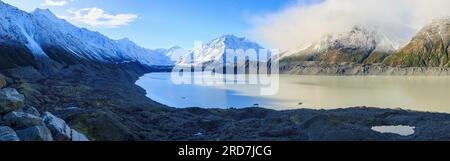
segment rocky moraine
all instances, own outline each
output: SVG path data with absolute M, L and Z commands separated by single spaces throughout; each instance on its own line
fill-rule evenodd
M 5 87 L 12 80 L 0 74 L 0 141 L 89 141 L 89 139 L 84 135 L 75 130 L 70 128 L 65 121 L 55 116 L 49 112 L 40 113 L 36 108 L 25 103 L 25 96 L 21 94 L 14 88 Z

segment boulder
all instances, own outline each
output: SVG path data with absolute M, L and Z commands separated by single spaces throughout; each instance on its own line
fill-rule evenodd
M 51 133 L 49 129 L 45 126 L 34 126 L 22 130 L 18 130 L 17 133 L 18 137 L 23 141 L 53 141 L 53 138 Z
M 0 141 L 20 141 L 20 140 L 15 131 L 9 127 L 5 126 L 0 126 Z
M 24 107 L 24 102 L 25 98 L 23 94 L 18 93 L 16 89 L 12 88 L 6 88 L 4 89 L 0 89 L 0 114 L 4 114 Z
M 3 116 L 3 120 L 5 125 L 9 126 L 15 129 L 21 129 L 36 126 L 42 125 L 42 119 L 39 117 L 28 113 L 22 112 L 17 112 L 13 111 L 15 112 L 11 112 Z
M 0 74 L 0 89 L 6 86 L 7 84 L 6 77 L 4 75 Z
M 32 115 L 37 116 L 39 117 L 40 115 L 39 111 L 34 107 L 32 106 L 27 106 L 23 108 L 22 111 L 24 112 Z
M 72 132 L 71 128 L 67 125 L 65 121 L 59 118 L 48 112 L 44 112 L 46 113 L 43 113 L 42 118 L 44 123 L 50 130 L 55 141 L 70 141 L 71 139 L 71 132 Z
M 84 135 L 73 129 L 71 131 L 71 141 L 89 141 L 89 139 Z

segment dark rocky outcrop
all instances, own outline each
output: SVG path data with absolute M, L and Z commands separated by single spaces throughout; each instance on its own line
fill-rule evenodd
M 38 64 L 33 60 L 35 60 L 34 56 L 31 53 L 31 52 L 26 46 L 22 45 L 18 45 L 10 43 L 2 43 L 2 45 L 0 45 L 0 69 L 10 69 L 22 66 L 27 66 L 32 65 L 30 66 L 35 66 Z

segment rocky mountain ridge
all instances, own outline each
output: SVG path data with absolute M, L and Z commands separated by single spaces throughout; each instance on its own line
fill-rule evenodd
M 76 27 L 68 22 L 55 16 L 50 10 L 38 9 L 30 13 L 22 11 L 15 7 L 0 1 L 0 48 L 2 52 L 0 54 L 0 68 L 6 69 L 16 67 L 34 65 L 48 61 L 54 61 L 53 65 L 58 64 L 66 65 L 81 64 L 91 61 L 103 63 L 118 63 L 134 61 L 150 66 L 158 66 L 173 65 L 173 61 L 166 55 L 167 50 L 151 50 L 140 47 L 133 42 L 127 39 L 117 40 L 113 40 L 99 33 Z
M 380 57 L 386 55 L 395 51 L 395 46 L 394 41 L 390 39 L 387 35 L 383 34 L 376 30 L 359 26 L 355 26 L 348 32 L 333 35 L 329 34 L 324 36 L 320 41 L 312 44 L 305 48 L 298 50 L 292 50 L 282 53 L 281 57 L 281 61 L 318 61 L 330 63 L 362 63 L 370 61 L 379 61 Z
M 320 43 L 312 45 L 308 48 L 295 51 L 287 51 L 281 59 L 281 71 L 285 73 L 298 74 L 308 74 L 319 73 L 329 75 L 339 75 L 348 73 L 343 75 L 352 75 L 349 73 L 358 73 L 358 75 L 448 75 L 450 61 L 448 51 L 450 48 L 450 18 L 446 18 L 436 19 L 423 27 L 411 41 L 399 49 L 395 49 L 389 38 L 385 36 L 381 36 L 375 32 L 362 28 L 355 28 L 347 34 L 326 38 Z
M 449 56 L 450 44 L 450 17 L 445 18 L 436 19 L 422 28 L 416 36 L 403 48 L 394 54 L 385 59 L 383 63 L 389 65 L 393 66 L 416 67 L 450 67 L 450 60 Z

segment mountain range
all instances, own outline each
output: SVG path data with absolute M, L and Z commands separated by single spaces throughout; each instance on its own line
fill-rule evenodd
M 147 66 L 168 66 L 190 64 L 190 57 L 198 64 L 217 61 L 224 57 L 226 49 L 263 49 L 260 45 L 245 38 L 241 38 L 231 34 L 226 34 L 214 39 L 198 48 L 190 51 L 184 50 L 180 47 L 176 46 L 169 49 L 159 49 L 151 50 L 139 46 L 127 38 L 117 40 L 113 40 L 97 32 L 94 32 L 84 28 L 79 28 L 62 19 L 58 18 L 49 9 L 37 9 L 29 13 L 0 1 L 0 41 L 0 67 L 4 69 L 30 65 L 37 66 L 43 62 L 52 62 L 57 64 L 66 65 L 82 64 L 90 62 L 97 62 L 114 64 L 132 62 L 138 62 Z M 257 60 L 256 55 L 249 60 Z
M 432 67 L 450 67 L 449 51 L 450 49 L 450 17 L 446 18 L 436 19 L 429 24 L 422 28 L 416 36 L 403 48 L 399 50 L 394 54 L 388 57 L 384 62 L 385 64 L 393 66 L 409 66 Z
M 234 60 L 232 56 L 227 56 L 227 50 L 230 49 L 234 50 L 238 55 L 243 53 L 238 53 L 237 48 L 245 52 L 249 49 L 253 49 L 257 53 L 259 53 L 259 50 L 264 48 L 258 44 L 245 38 L 236 36 L 231 34 L 226 34 L 214 39 L 207 43 L 202 45 L 182 56 L 180 60 L 175 65 L 181 66 L 192 65 L 197 66 L 211 64 L 219 63 L 224 64 L 234 64 Z M 258 57 L 256 53 L 255 55 L 247 55 L 247 57 L 240 57 L 241 60 L 235 60 L 238 62 L 242 62 L 247 60 L 252 61 L 258 61 Z
M 64 20 L 57 17 L 49 10 L 37 9 L 30 13 L 20 10 L 15 7 L 0 1 L 0 68 L 4 69 L 22 66 L 38 66 L 44 63 L 59 66 L 78 64 L 83 64 L 91 62 L 113 64 L 137 62 L 146 66 L 163 66 L 186 65 L 192 62 L 197 65 L 222 61 L 226 55 L 226 49 L 264 49 L 260 45 L 245 38 L 241 38 L 230 34 L 223 35 L 197 48 L 187 52 L 180 57 L 175 57 L 176 50 L 181 50 L 180 46 L 167 49 L 159 49 L 151 50 L 139 46 L 127 38 L 116 40 L 110 39 L 100 33 L 77 27 Z M 450 62 L 448 53 L 450 41 L 450 18 L 442 18 L 434 21 L 426 26 L 406 45 L 400 44 L 388 35 L 373 28 L 362 26 L 356 26 L 345 33 L 324 35 L 321 40 L 299 49 L 289 50 L 281 54 L 281 61 L 290 62 L 316 62 L 335 63 L 382 64 L 391 66 L 414 67 L 450 67 Z M 248 57 L 250 61 L 258 60 L 256 56 Z
M 290 59 L 300 61 L 323 61 L 333 63 L 349 62 L 362 63 L 367 60 L 372 61 L 372 60 L 376 61 L 386 54 L 394 51 L 395 49 L 393 41 L 387 36 L 375 30 L 370 30 L 364 27 L 360 27 L 356 26 L 346 33 L 342 33 L 335 35 L 328 34 L 323 36 L 322 40 L 311 45 L 304 49 L 297 51 L 289 51 L 284 53 L 285 60 Z
M 436 19 L 422 28 L 413 39 L 406 44 L 399 44 L 396 40 L 391 38 L 388 34 L 366 27 L 355 26 L 348 32 L 335 35 L 325 35 L 321 41 L 312 44 L 303 48 L 293 50 L 289 50 L 281 54 L 281 61 L 288 62 L 319 62 L 335 64 L 344 63 L 369 64 L 380 64 L 395 67 L 450 67 L 449 59 L 450 31 L 450 18 Z
M 24 11 L 0 1 L 0 43 L 1 49 L 0 56 L 0 68 L 8 68 L 27 65 L 36 65 L 36 59 L 53 61 L 63 65 L 69 65 L 89 62 L 91 61 L 105 63 L 118 63 L 136 61 L 142 64 L 149 65 L 170 65 L 174 64 L 166 54 L 171 51 L 167 49 L 163 49 L 151 50 L 140 47 L 128 39 L 113 40 L 99 33 L 82 28 L 77 27 L 64 20 L 57 17 L 49 10 L 37 9 L 30 13 Z

